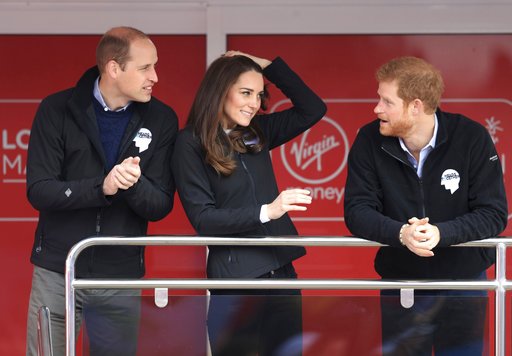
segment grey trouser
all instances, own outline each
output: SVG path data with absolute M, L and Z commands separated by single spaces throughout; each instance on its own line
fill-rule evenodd
M 86 327 L 89 344 L 90 355 L 136 355 L 140 313 L 140 290 L 118 290 L 102 289 L 90 290 L 78 289 L 75 294 L 76 305 L 75 322 L 75 335 L 78 335 L 83 316 Z M 47 306 L 50 311 L 51 329 L 53 353 L 56 356 L 66 355 L 65 340 L 66 329 L 65 320 L 65 280 L 63 274 L 47 270 L 40 267 L 34 267 L 27 322 L 27 356 L 37 356 L 37 327 L 38 311 L 41 306 Z

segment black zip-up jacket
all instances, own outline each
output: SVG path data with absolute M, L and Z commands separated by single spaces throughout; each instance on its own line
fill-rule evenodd
M 322 118 L 326 111 L 326 106 L 280 58 L 276 58 L 264 71 L 264 76 L 277 86 L 294 103 L 292 108 L 279 112 L 257 116 L 252 120 L 257 120 L 267 141 L 262 151 L 258 153 L 237 154 L 235 158 L 237 165 L 233 173 L 228 176 L 219 175 L 205 160 L 205 153 L 198 138 L 194 136 L 190 127 L 183 129 L 178 136 L 173 157 L 173 170 L 179 195 L 189 220 L 199 235 L 208 236 L 273 236 L 296 235 L 297 232 L 288 214 L 264 224 L 260 222 L 260 206 L 273 202 L 279 194 L 270 156 L 270 150 L 283 144 L 305 131 Z M 208 257 L 207 274 L 209 278 L 250 278 L 257 277 L 286 264 L 304 255 L 306 250 L 302 247 L 211 246 Z
M 383 278 L 416 279 L 453 279 L 474 278 L 494 262 L 494 248 L 448 247 L 457 244 L 496 236 L 504 230 L 507 222 L 507 205 L 501 164 L 490 135 L 482 125 L 461 115 L 447 113 L 437 110 L 438 130 L 435 147 L 425 161 L 421 180 L 401 149 L 398 138 L 381 136 L 379 132 L 379 119 L 361 128 L 350 151 L 345 194 L 345 221 L 350 231 L 356 236 L 390 245 L 379 249 L 375 261 L 375 269 Z M 433 251 L 434 257 L 419 257 L 400 244 L 398 237 L 400 228 L 411 217 L 429 217 L 429 222 L 439 228 L 441 240 Z M 458 179 L 449 169 L 455 170 L 459 177 L 458 189 L 452 192 L 441 177 Z
M 178 128 L 177 116 L 172 109 L 155 98 L 146 103 L 133 102 L 134 112 L 121 142 L 117 164 L 130 156 L 140 156 L 141 177 L 133 187 L 112 196 L 104 196 L 102 188 L 104 179 L 108 173 L 93 106 L 93 85 L 100 72 L 94 66 L 84 74 L 75 87 L 49 96 L 42 101 L 35 116 L 29 141 L 27 171 L 27 196 L 33 207 L 40 212 L 31 258 L 33 264 L 53 271 L 64 273 L 66 255 L 72 246 L 87 237 L 102 236 L 142 236 L 146 234 L 148 221 L 154 221 L 164 218 L 172 209 L 175 188 L 170 169 L 170 160 Z M 104 277 L 137 278 L 144 275 L 144 248 L 136 246 L 99 246 L 89 248 L 82 252 L 76 264 L 77 275 L 83 277 Z M 148 129 L 153 134 L 148 149 L 140 152 L 133 139 L 141 128 Z

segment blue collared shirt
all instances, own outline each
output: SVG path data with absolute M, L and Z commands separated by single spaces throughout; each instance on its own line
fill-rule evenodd
M 418 177 L 422 178 L 422 172 L 424 163 L 431 151 L 434 149 L 437 135 L 438 127 L 438 121 L 437 116 L 438 115 L 434 114 L 435 123 L 433 135 L 431 139 L 425 147 L 421 149 L 419 156 L 419 161 L 416 161 L 415 157 L 412 155 L 401 138 L 398 139 L 402 148 L 406 153 L 409 161 L 413 166 L 416 170 Z
M 99 88 L 99 81 L 100 77 L 98 77 L 95 82 L 93 92 L 94 97 L 96 98 L 101 105 L 103 107 L 104 111 L 113 111 L 117 112 L 126 110 L 128 107 L 132 102 L 131 101 L 125 106 L 117 110 L 113 110 L 110 108 L 108 106 L 105 102 Z

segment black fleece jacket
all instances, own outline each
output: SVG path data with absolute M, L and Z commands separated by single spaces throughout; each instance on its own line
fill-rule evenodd
M 494 248 L 447 248 L 452 245 L 496 236 L 504 230 L 507 222 L 507 205 L 501 164 L 490 135 L 482 125 L 461 115 L 447 113 L 437 110 L 438 130 L 435 147 L 424 163 L 422 178 L 420 179 L 401 148 L 397 138 L 379 135 L 379 119 L 361 128 L 350 151 L 345 194 L 345 221 L 350 231 L 358 237 L 380 242 L 390 246 L 379 248 L 375 262 L 376 271 L 384 278 L 399 278 L 416 279 L 421 278 L 450 279 L 473 278 L 494 263 Z M 411 217 L 429 217 L 429 222 L 439 228 L 441 239 L 439 244 L 433 251 L 434 257 L 419 257 L 400 244 L 398 237 L 400 228 Z M 459 178 L 458 189 L 452 192 L 441 179 L 449 169 L 457 171 Z
M 283 144 L 305 131 L 322 118 L 326 111 L 326 106 L 280 58 L 276 58 L 264 71 L 264 76 L 277 86 L 293 102 L 293 108 L 266 115 L 259 115 L 254 118 L 262 130 L 267 143 L 261 152 L 235 155 L 237 167 L 230 176 L 219 175 L 205 160 L 205 154 L 199 141 L 188 127 L 181 131 L 176 142 L 172 165 L 178 192 L 188 218 L 198 234 L 209 236 L 263 236 L 296 235 L 297 231 L 287 213 L 279 219 L 262 224 L 259 217 L 261 205 L 271 203 L 279 194 L 270 156 L 270 150 Z M 208 277 L 219 278 L 256 277 L 282 266 L 306 254 L 303 247 L 211 246 L 208 259 L 207 272 Z
M 43 100 L 38 109 L 32 127 L 28 151 L 27 176 L 27 196 L 33 207 L 39 211 L 39 218 L 30 262 L 47 269 L 63 273 L 67 254 L 72 246 L 87 237 L 100 236 L 140 236 L 146 234 L 148 221 L 154 221 L 164 218 L 172 209 L 175 188 L 170 170 L 170 160 L 178 128 L 177 116 L 172 109 L 155 98 L 146 103 L 133 102 L 134 112 L 122 139 L 116 164 L 131 156 L 139 156 L 142 175 L 138 183 L 129 189 L 108 197 L 103 194 L 102 185 L 105 177 L 108 173 L 93 106 L 93 85 L 100 73 L 95 66 L 84 74 L 75 87 L 51 95 Z M 99 246 L 86 249 L 80 256 L 76 265 L 77 275 L 81 277 L 121 277 L 136 278 L 144 275 L 144 256 L 142 247 L 118 246 Z M 140 152 L 133 139 L 142 127 L 151 131 L 151 141 L 148 148 Z

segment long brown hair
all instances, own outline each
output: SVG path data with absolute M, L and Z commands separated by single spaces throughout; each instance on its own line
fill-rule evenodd
M 264 136 L 253 119 L 248 127 L 236 126 L 228 135 L 224 132 L 221 121 L 224 104 L 228 92 L 231 87 L 238 79 L 241 74 L 250 71 L 263 72 L 261 67 L 247 56 L 238 55 L 229 57 L 220 57 L 211 64 L 206 72 L 197 92 L 188 117 L 187 126 L 191 127 L 194 134 L 199 138 L 206 155 L 205 159 L 219 174 L 230 175 L 237 165 L 233 158 L 234 152 L 260 152 L 264 144 Z M 261 110 L 266 110 L 266 100 L 268 93 L 265 87 L 261 105 Z

